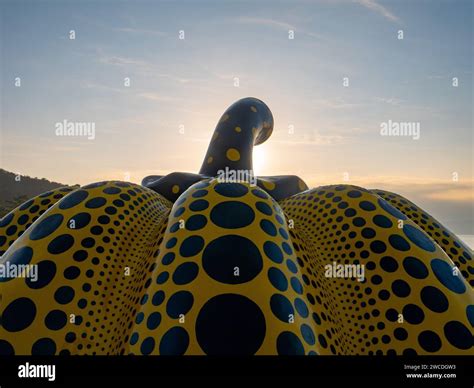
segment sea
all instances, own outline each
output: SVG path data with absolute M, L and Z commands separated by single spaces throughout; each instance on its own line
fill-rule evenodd
M 458 235 L 459 238 L 469 247 L 473 250 L 474 250 L 474 235 Z

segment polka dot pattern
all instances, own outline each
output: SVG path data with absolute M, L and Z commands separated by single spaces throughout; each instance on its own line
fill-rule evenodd
M 212 178 L 179 190 L 174 205 L 155 192 L 127 182 L 102 182 L 59 194 L 49 193 L 27 202 L 0 221 L 0 248 L 6 249 L 1 263 L 36 264 L 39 279 L 0 279 L 2 290 L 0 354 L 153 354 L 172 355 L 195 354 L 277 354 L 286 355 L 327 354 L 465 354 L 472 351 L 472 331 L 474 316 L 469 278 L 472 252 L 425 213 L 401 197 L 377 190 L 370 191 L 351 185 L 327 186 L 307 191 L 278 202 L 272 197 L 279 184 L 256 188 L 246 183 L 224 183 Z M 327 264 L 364 265 L 364 279 L 327 276 Z M 31 216 L 47 208 L 38 204 L 50 198 L 48 214 Z M 246 127 L 237 132 L 230 115 L 227 120 L 236 136 L 244 135 Z

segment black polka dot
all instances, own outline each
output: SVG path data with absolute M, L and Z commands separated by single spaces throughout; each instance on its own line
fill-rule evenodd
M 267 196 L 266 192 L 259 188 L 252 190 L 252 193 L 257 197 L 263 199 L 268 199 L 268 194 Z
M 208 192 L 207 190 L 198 190 L 196 191 L 192 194 L 193 199 L 194 198 L 200 198 L 205 196 L 209 193 Z
M 267 203 L 261 201 L 256 203 L 256 208 L 262 213 L 269 216 L 272 215 L 273 212 L 271 208 Z
M 151 354 L 155 346 L 155 341 L 153 337 L 147 337 L 142 343 L 140 347 L 140 352 L 144 355 L 146 355 Z
M 389 256 L 386 256 L 382 258 L 380 262 L 380 265 L 383 270 L 387 272 L 394 272 L 398 269 L 398 265 L 397 261 L 393 258 Z
M 309 312 L 308 308 L 306 304 L 302 299 L 298 298 L 296 298 L 294 303 L 295 305 L 296 310 L 300 316 L 304 317 L 302 318 L 307 318 L 309 314 Z
M 152 312 L 149 316 L 147 320 L 147 327 L 149 330 L 153 330 L 157 328 L 161 322 L 161 314 L 158 312 Z
M 155 293 L 152 299 L 152 304 L 155 306 L 159 306 L 163 302 L 165 297 L 165 293 L 161 290 Z
M 427 268 L 422 261 L 414 257 L 406 257 L 403 262 L 403 266 L 406 272 L 411 276 L 417 279 L 423 279 L 427 277 L 428 275 L 428 270 Z
M 191 257 L 196 255 L 203 249 L 204 245 L 204 239 L 200 236 L 195 235 L 197 236 L 191 236 L 185 239 L 182 243 L 180 247 L 180 255 L 183 257 Z
M 189 205 L 189 209 L 193 211 L 202 211 L 208 208 L 209 206 L 209 202 L 203 199 L 199 199 L 201 200 L 196 200 Z
M 435 252 L 436 248 L 435 244 L 431 240 L 424 232 L 417 228 L 406 223 L 403 227 L 403 231 L 410 241 L 422 249 L 429 252 Z
M 15 234 L 16 233 L 18 228 L 17 225 L 11 225 L 11 226 L 7 228 L 6 233 L 7 236 L 11 236 Z
M 86 251 L 84 250 L 77 250 L 73 255 L 73 259 L 78 262 L 81 262 L 87 259 L 88 255 Z
M 54 296 L 55 300 L 60 304 L 65 304 L 70 303 L 73 299 L 75 294 L 74 289 L 68 286 L 63 286 L 59 288 L 58 288 Z
M 187 262 L 179 265 L 173 274 L 173 280 L 175 284 L 180 285 L 184 285 L 189 283 L 193 281 L 197 276 L 199 270 L 199 266 L 195 263 L 191 262 Z
M 282 263 L 283 261 L 283 254 L 281 250 L 278 245 L 271 241 L 266 241 L 264 244 L 264 251 L 267 256 L 273 261 L 276 263 Z
M 67 223 L 67 227 L 70 229 L 80 229 L 86 226 L 90 223 L 91 219 L 91 215 L 88 213 L 83 212 L 77 214 L 69 219 Z
M 177 238 L 174 237 L 169 240 L 168 240 L 166 244 L 166 248 L 169 249 L 173 248 L 176 244 L 177 242 Z
M 68 250 L 72 247 L 74 243 L 74 239 L 71 235 L 67 234 L 64 234 L 57 237 L 50 242 L 47 248 L 48 252 L 52 254 L 60 254 L 67 251 Z
M 107 202 L 105 198 L 101 197 L 96 197 L 91 199 L 86 202 L 85 207 L 91 209 L 95 209 L 104 206 L 106 203 Z
M 78 190 L 69 194 L 60 201 L 58 207 L 63 210 L 71 208 L 82 202 L 85 198 L 87 198 L 89 194 L 87 191 L 83 190 Z
M 438 280 L 447 288 L 452 291 L 456 293 L 461 294 L 466 291 L 466 287 L 462 280 L 461 281 L 461 276 L 455 274 L 451 265 L 444 261 L 440 259 L 433 259 L 430 264 L 433 271 Z
M 15 354 L 14 348 L 13 347 L 8 341 L 1 339 L 0 342 L 0 356 L 11 356 Z
M 416 305 L 414 304 L 408 304 L 403 308 L 402 313 L 404 318 L 408 323 L 413 324 L 419 324 L 423 321 L 425 316 L 422 309 Z
M 192 307 L 194 302 L 194 298 L 192 294 L 188 291 L 178 291 L 171 296 L 168 301 L 166 305 L 166 312 L 171 318 L 176 319 L 180 317 L 180 315 L 186 315 Z
M 264 219 L 260 221 L 260 226 L 263 231 L 269 235 L 274 237 L 275 236 L 277 235 L 277 230 L 275 226 L 271 221 Z
M 29 216 L 26 214 L 24 214 L 19 217 L 17 222 L 19 225 L 23 225 L 27 223 L 29 219 Z
M 163 256 L 162 263 L 163 265 L 167 265 L 171 264 L 174 260 L 175 258 L 175 254 L 172 252 L 168 252 Z
M 278 336 L 277 341 L 277 351 L 279 355 L 304 355 L 304 348 L 299 338 L 293 333 L 288 331 L 284 331 Z
M 359 205 L 361 209 L 365 210 L 366 211 L 372 211 L 376 209 L 375 205 L 370 202 L 366 201 L 361 201 Z
M 459 349 L 467 350 L 471 348 L 474 344 L 473 340 L 473 336 L 470 330 L 464 325 L 460 322 L 456 321 L 451 321 L 446 323 L 444 327 L 444 333 L 446 337 L 450 344 Z
M 395 309 L 391 308 L 387 310 L 385 315 L 388 320 L 392 322 L 394 322 L 398 320 L 399 313 L 395 310 Z
M 177 326 L 170 329 L 165 333 L 161 339 L 160 343 L 159 348 L 160 355 L 183 355 L 186 351 L 189 345 L 189 336 L 186 330 L 181 327 Z
M 54 341 L 52 339 L 48 338 L 42 338 L 40 339 L 39 339 L 33 344 L 31 352 L 32 355 L 54 355 L 56 352 L 56 345 Z
M 379 205 L 386 211 L 393 216 L 400 220 L 406 220 L 407 218 L 406 216 L 383 199 L 379 198 L 378 201 Z
M 303 287 L 301 283 L 296 277 L 292 277 L 290 281 L 290 283 L 293 289 L 296 293 L 301 295 L 303 292 Z
M 448 309 L 449 305 L 448 299 L 446 297 L 438 288 L 431 286 L 425 286 L 421 291 L 421 299 L 424 305 L 432 311 L 440 313 L 444 312 Z
M 360 191 L 356 190 L 352 190 L 347 193 L 347 195 L 351 198 L 358 198 L 362 196 L 362 193 Z
M 5 227 L 13 220 L 14 216 L 14 214 L 12 213 L 7 214 L 7 215 L 0 219 L 0 227 Z
M 315 337 L 313 330 L 311 329 L 309 325 L 305 324 L 303 324 L 300 329 L 302 335 L 304 340 L 310 345 L 314 345 L 316 340 Z
M 186 221 L 185 225 L 186 229 L 192 231 L 199 230 L 205 227 L 207 223 L 207 219 L 205 216 L 201 215 L 193 215 Z
M 65 338 L 66 342 L 71 343 L 75 342 L 76 338 L 76 334 L 74 332 L 70 332 L 66 334 Z
M 323 348 L 327 348 L 327 342 L 325 338 L 321 333 L 318 337 L 319 342 L 320 344 Z
M 251 207 L 242 202 L 232 201 L 227 201 L 215 205 L 210 214 L 211 221 L 216 225 L 228 229 L 235 229 L 244 227 L 249 225 L 255 220 L 255 214 Z
M 122 190 L 116 187 L 108 187 L 103 190 L 103 192 L 106 194 L 111 194 L 111 195 L 120 193 L 121 191 Z
M 45 318 L 45 324 L 48 329 L 53 330 L 59 330 L 63 328 L 66 324 L 67 322 L 67 316 L 63 311 L 59 310 L 53 310 L 49 312 Z
M 378 254 L 383 253 L 386 251 L 386 247 L 385 243 L 379 240 L 375 240 L 370 244 L 370 248 L 373 252 Z
M 129 341 L 131 345 L 134 345 L 138 342 L 139 336 L 140 335 L 136 332 L 134 332 L 131 336 Z
M 228 284 L 238 284 L 247 282 L 255 278 L 261 272 L 263 265 L 263 261 L 259 250 L 252 241 L 244 237 L 233 235 L 227 235 L 218 238 L 209 243 L 205 249 L 203 255 L 203 268 L 210 277 L 220 282 Z
M 466 313 L 468 320 L 473 328 L 474 326 L 474 305 L 468 305 L 466 309 Z
M 162 272 L 157 276 L 156 284 L 163 284 L 167 281 L 169 277 L 169 273 L 166 271 Z
M 287 290 L 288 288 L 288 281 L 283 272 L 277 268 L 273 267 L 271 267 L 268 271 L 268 277 L 272 285 L 277 289 L 282 292 Z
M 421 332 L 418 337 L 418 341 L 421 347 L 426 351 L 432 353 L 438 351 L 441 347 L 441 339 L 435 332 L 428 330 L 425 331 Z
M 117 209 L 115 207 L 111 206 L 105 208 L 105 212 L 110 215 L 113 215 L 117 213 Z
M 394 330 L 394 334 L 395 338 L 401 341 L 403 341 L 407 339 L 408 338 L 408 334 L 406 330 L 403 328 L 397 328 Z
M 262 344 L 265 337 L 266 327 L 264 316 L 258 305 L 249 299 L 241 295 L 233 294 L 223 294 L 214 297 L 208 300 L 199 312 L 196 324 L 196 334 L 198 342 L 205 353 L 209 355 L 223 355 L 227 354 L 238 355 L 251 355 L 256 353 Z
M 392 289 L 393 293 L 399 297 L 406 297 L 410 294 L 411 290 L 409 284 L 403 280 L 400 279 L 396 280 L 392 283 Z
M 374 237 L 375 237 L 376 233 L 375 232 L 372 228 L 364 228 L 361 233 L 362 235 L 365 239 L 370 239 Z
M 273 294 L 270 300 L 270 306 L 273 313 L 278 319 L 288 324 L 292 317 L 293 319 L 295 313 L 293 307 L 291 303 L 284 295 L 280 294 Z
M 34 303 L 31 299 L 25 297 L 21 297 L 11 302 L 5 309 L 1 317 L 1 324 L 4 329 L 9 332 L 16 332 L 21 331 L 31 325 L 34 320 L 36 316 L 36 307 Z
M 247 194 L 248 193 L 248 189 L 245 185 L 236 183 L 220 183 L 214 186 L 214 190 L 221 195 L 227 197 L 241 197 Z
M 389 237 L 389 241 L 392 247 L 398 250 L 403 251 L 407 251 L 411 248 L 410 247 L 409 243 L 402 237 L 394 234 Z
M 392 227 L 393 224 L 391 220 L 385 216 L 383 215 L 377 215 L 373 217 L 373 221 L 375 225 L 376 225 L 383 228 L 388 228 Z
M 60 226 L 63 221 L 63 216 L 60 214 L 54 214 L 47 217 L 34 226 L 30 235 L 30 240 L 38 240 L 43 238 L 53 233 Z

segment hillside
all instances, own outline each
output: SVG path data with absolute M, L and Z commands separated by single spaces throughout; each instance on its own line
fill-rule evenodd
M 51 182 L 44 178 L 40 179 L 27 176 L 21 176 L 19 182 L 16 174 L 0 169 L 0 218 L 25 201 L 44 192 L 60 187 L 67 186 L 67 185 L 56 182 Z

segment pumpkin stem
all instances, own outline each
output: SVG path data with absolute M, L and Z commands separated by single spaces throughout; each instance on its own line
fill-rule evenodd
M 271 112 L 267 105 L 259 99 L 248 97 L 239 100 L 230 106 L 224 113 L 220 119 L 216 127 L 201 168 L 198 173 L 209 176 L 217 176 L 219 171 L 232 170 L 242 170 L 253 174 L 252 152 L 254 146 L 262 143 L 269 138 L 273 130 L 273 117 Z

